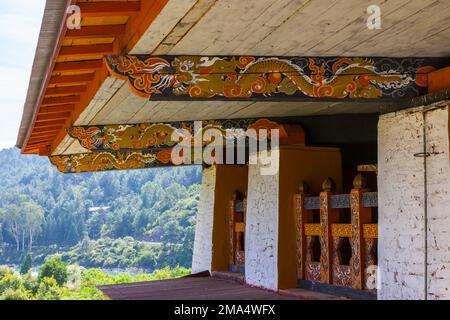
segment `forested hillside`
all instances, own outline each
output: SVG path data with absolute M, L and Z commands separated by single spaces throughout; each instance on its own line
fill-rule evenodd
M 201 171 L 200 167 L 166 168 L 69 175 L 62 175 L 55 170 L 45 157 L 29 156 L 21 155 L 17 149 L 0 150 L 0 240 L 3 244 L 0 254 L 0 263 L 10 262 L 17 263 L 31 247 L 32 256 L 42 258 L 48 253 L 61 252 L 65 260 L 95 267 L 129 267 L 136 266 L 150 269 L 179 265 L 190 267 L 195 224 L 195 218 L 200 187 Z

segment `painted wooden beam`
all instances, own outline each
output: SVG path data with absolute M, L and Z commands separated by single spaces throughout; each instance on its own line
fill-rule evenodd
M 45 97 L 52 96 L 71 95 L 75 94 L 79 94 L 83 93 L 87 91 L 87 86 L 85 85 L 76 85 L 74 86 L 65 86 L 61 87 L 49 88 L 46 90 Z
M 60 76 L 54 76 L 50 79 L 49 84 L 81 84 L 86 83 L 93 80 L 95 74 L 93 73 L 87 73 L 85 74 L 72 75 Z
M 57 131 L 48 131 L 50 132 L 36 133 L 37 134 L 33 133 L 30 137 L 30 139 L 45 138 L 52 138 L 59 132 Z
M 272 100 L 278 101 L 289 100 L 320 100 L 339 101 L 344 100 L 363 101 L 367 99 L 381 99 L 392 100 L 416 97 L 426 93 L 428 84 L 422 76 L 431 69 L 450 65 L 450 59 L 444 58 L 325 57 L 269 57 L 247 56 L 162 56 L 140 55 L 111 55 L 104 58 L 111 74 L 118 78 L 127 80 L 131 88 L 137 95 L 156 100 L 253 100 L 263 101 Z
M 187 130 L 192 133 L 195 132 L 195 125 L 194 121 L 185 121 L 183 122 L 159 123 L 154 124 L 148 123 L 87 126 L 78 126 L 72 127 L 67 130 L 68 134 L 73 138 L 78 140 L 81 146 L 89 150 L 110 150 L 114 151 L 150 149 L 153 148 L 171 148 L 179 142 L 172 140 L 172 135 L 176 130 L 181 129 Z M 224 120 L 209 120 L 199 122 L 202 126 L 202 134 L 211 129 L 220 131 L 225 136 L 228 129 L 239 129 L 245 132 L 249 129 L 259 130 L 264 129 L 268 130 L 269 134 L 271 129 L 279 129 L 281 144 L 294 144 L 305 145 L 305 136 L 301 127 L 297 125 L 285 125 L 269 119 L 239 119 L 233 120 L 228 119 Z M 204 141 L 203 146 L 208 143 Z
M 114 43 L 108 44 L 99 44 L 85 45 L 63 46 L 60 51 L 59 54 L 60 57 L 78 57 L 88 55 L 88 56 L 92 55 L 97 54 L 105 55 L 114 53 Z
M 141 6 L 141 1 L 103 1 L 99 2 L 81 2 L 77 4 L 80 8 L 82 17 L 95 17 L 118 16 L 124 16 L 133 15 L 139 13 Z
M 89 71 L 97 69 L 101 69 L 103 66 L 103 60 L 88 60 L 86 61 L 64 62 L 60 62 L 56 63 L 53 72 L 77 71 L 85 71 L 85 70 Z
M 433 93 L 445 90 L 446 89 L 450 89 L 450 67 L 447 67 L 442 69 L 433 71 L 429 73 L 428 78 L 428 83 L 429 93 Z
M 32 139 L 30 138 L 28 142 L 30 143 L 28 145 L 32 147 L 35 145 L 46 145 L 50 144 L 50 137 L 46 137 L 48 138 L 44 138 Z
M 51 163 L 62 173 L 74 173 L 119 170 L 140 169 L 173 165 L 170 160 L 170 157 L 167 158 L 166 150 L 142 150 L 138 151 L 117 152 L 109 151 L 97 151 L 89 153 L 66 155 L 50 156 L 49 158 Z
M 63 104 L 61 105 L 45 106 L 41 106 L 38 114 L 41 115 L 56 113 L 63 112 L 71 112 L 74 110 L 75 106 L 74 104 Z
M 36 128 L 36 125 L 34 128 L 33 133 L 37 133 L 35 134 L 42 133 L 48 133 L 52 132 L 52 133 L 56 131 L 57 132 L 62 129 L 63 126 L 61 125 L 54 125 L 54 126 L 42 128 Z
M 36 129 L 43 128 L 52 128 L 55 126 L 61 126 L 61 127 L 66 124 L 66 120 L 52 120 L 54 121 L 36 122 L 34 126 Z
M 28 148 L 37 148 L 49 145 L 49 142 L 47 141 L 41 141 L 43 142 L 39 142 L 29 143 L 27 144 Z
M 56 113 L 44 115 L 38 115 L 36 119 L 36 122 L 43 122 L 47 121 L 60 120 L 64 119 L 65 120 L 70 117 L 71 113 L 69 112 L 59 112 L 61 113 Z
M 80 102 L 80 96 L 78 95 L 72 95 L 70 96 L 66 96 L 50 97 L 46 97 L 42 100 L 42 104 L 40 104 L 44 106 L 48 105 L 52 105 L 67 104 L 76 103 Z
M 44 134 L 40 136 L 36 136 L 32 135 L 29 140 L 29 141 L 42 140 L 50 140 L 54 138 L 55 134 Z
M 126 24 L 116 24 L 112 25 L 101 25 L 87 26 L 83 26 L 79 29 L 67 30 L 65 37 L 65 39 L 73 39 L 87 37 L 94 37 L 113 36 L 117 36 L 125 34 L 126 28 Z

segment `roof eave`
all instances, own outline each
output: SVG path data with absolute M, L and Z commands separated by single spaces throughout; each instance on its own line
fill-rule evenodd
M 40 32 L 32 69 L 26 98 L 23 110 L 23 114 L 16 143 L 17 148 L 22 148 L 29 132 L 33 119 L 38 107 L 37 101 L 39 98 L 47 73 L 52 62 L 52 57 L 59 39 L 62 22 L 65 16 L 65 12 L 68 1 L 54 0 L 47 0 L 46 3 Z

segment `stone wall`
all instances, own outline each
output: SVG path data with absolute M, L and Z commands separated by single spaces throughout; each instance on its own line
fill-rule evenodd
M 450 189 L 448 108 L 426 112 L 427 151 L 436 153 L 427 158 L 428 216 L 428 245 L 425 249 L 424 208 L 425 199 L 424 192 L 424 159 L 413 155 L 423 150 L 423 117 L 420 109 L 406 111 L 384 115 L 380 117 L 378 132 L 378 160 L 379 172 L 378 176 L 379 208 L 379 240 L 378 247 L 379 269 L 378 278 L 379 282 L 378 299 L 425 299 L 425 252 L 428 251 L 428 298 L 450 298 L 449 286 L 450 282 Z
M 211 271 L 212 253 L 212 245 L 214 210 L 215 189 L 216 183 L 216 167 L 213 166 L 203 170 L 202 186 L 196 222 L 195 238 L 193 251 L 192 272 L 194 273 L 208 270 Z
M 249 285 L 274 290 L 278 290 L 278 238 L 279 218 L 278 214 L 279 210 L 279 174 L 273 175 L 261 175 L 261 165 L 255 165 L 249 164 L 246 226 L 245 263 L 245 270 L 246 281 Z

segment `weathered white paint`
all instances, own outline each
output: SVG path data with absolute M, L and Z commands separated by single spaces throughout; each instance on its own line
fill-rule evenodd
M 381 116 L 378 131 L 378 149 L 379 240 L 378 247 L 379 269 L 379 282 L 378 299 L 425 299 L 425 270 L 424 193 L 424 158 L 414 157 L 414 153 L 423 151 L 423 118 L 420 108 Z M 426 112 L 427 151 L 436 153 L 427 159 L 428 215 L 428 299 L 450 299 L 450 273 L 450 193 L 448 108 Z
M 279 174 L 262 176 L 260 171 L 261 165 L 255 165 L 249 164 L 246 224 L 245 261 L 245 275 L 247 284 L 272 290 L 278 290 L 278 241 L 279 219 Z
M 429 244 L 428 253 L 429 254 L 428 263 L 429 284 L 428 285 L 428 299 L 450 299 L 450 164 L 449 152 L 450 148 L 449 139 L 449 107 L 445 109 L 440 109 L 427 113 L 427 150 L 434 154 L 427 160 L 428 212 L 429 220 L 428 224 L 429 230 L 428 240 Z
M 211 271 L 212 253 L 212 244 L 214 208 L 216 177 L 216 167 L 213 166 L 203 170 L 202 185 L 200 200 L 198 206 L 193 254 L 192 269 L 192 273 L 200 272 L 208 270 Z

